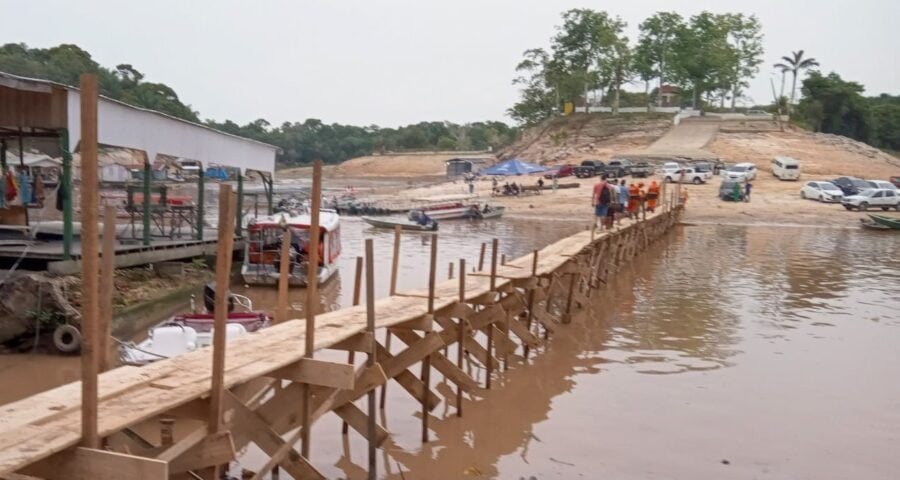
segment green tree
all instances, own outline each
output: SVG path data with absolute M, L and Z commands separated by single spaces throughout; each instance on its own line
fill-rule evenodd
M 731 66 L 731 110 L 734 111 L 737 98 L 742 96 L 742 90 L 749 85 L 749 79 L 758 73 L 764 51 L 762 44 L 763 37 L 761 24 L 754 15 L 746 16 L 740 14 L 725 14 L 724 19 L 728 26 L 728 35 L 729 41 L 735 53 L 734 62 Z
M 673 12 L 659 12 L 644 20 L 639 26 L 640 34 L 635 52 L 635 68 L 645 81 L 655 78 L 659 78 L 659 86 L 663 85 L 672 75 L 673 70 L 672 61 L 677 39 L 685 27 L 683 17 Z M 658 106 L 662 104 L 662 97 L 658 95 L 657 102 Z M 646 90 L 649 92 L 649 82 Z
M 788 115 L 792 114 L 795 97 L 797 78 L 802 71 L 810 69 L 820 65 L 814 58 L 804 58 L 804 50 L 793 51 L 791 55 L 782 57 L 784 62 L 775 63 L 774 67 L 783 71 L 789 71 L 792 75 L 792 82 L 790 100 L 788 107 Z
M 725 16 L 704 12 L 690 18 L 688 24 L 677 30 L 673 52 L 673 77 L 682 85 L 692 91 L 692 107 L 697 108 L 701 98 L 710 92 L 726 90 L 734 76 L 734 66 L 737 54 L 728 42 L 729 25 Z
M 862 95 L 864 87 L 856 82 L 844 81 L 837 73 L 831 73 L 825 76 L 813 70 L 803 82 L 802 89 L 803 97 L 798 108 L 807 124 L 815 131 L 842 135 L 862 141 L 871 142 L 873 138 L 873 120 L 867 100 Z

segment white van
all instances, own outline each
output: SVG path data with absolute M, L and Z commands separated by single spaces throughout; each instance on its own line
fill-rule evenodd
M 798 161 L 790 157 L 778 156 L 772 160 L 772 174 L 781 180 L 800 180 L 800 166 Z

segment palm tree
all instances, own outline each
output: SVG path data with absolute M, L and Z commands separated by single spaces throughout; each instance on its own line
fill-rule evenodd
M 792 87 L 789 106 L 788 104 L 788 116 L 792 113 L 793 103 L 794 105 L 797 78 L 800 71 L 819 66 L 819 63 L 813 58 L 803 58 L 804 51 L 801 50 L 792 52 L 792 57 L 786 56 L 782 57 L 785 63 L 777 63 L 773 66 L 779 69 L 783 72 L 792 72 Z

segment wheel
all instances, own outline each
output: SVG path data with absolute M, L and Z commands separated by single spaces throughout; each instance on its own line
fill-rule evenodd
M 56 349 L 62 353 L 72 353 L 80 349 L 81 337 L 79 330 L 73 326 L 68 324 L 64 324 L 59 326 L 54 330 L 53 337 L 53 343 Z
M 859 208 L 860 211 L 864 211 L 868 210 L 869 204 L 866 202 L 861 202 L 858 208 Z
M 887 211 L 891 208 L 888 206 L 885 206 L 881 207 L 883 211 Z
M 850 205 L 844 204 L 846 205 L 843 205 L 846 210 L 851 211 L 852 211 L 852 206 Z
M 693 184 L 698 185 L 702 183 L 702 179 L 698 178 L 700 177 L 695 177 L 692 182 Z
M 665 176 L 664 182 L 667 183 L 672 183 L 672 178 L 667 176 L 666 178 Z

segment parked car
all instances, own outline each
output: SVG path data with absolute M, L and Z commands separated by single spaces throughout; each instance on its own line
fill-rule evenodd
M 693 167 L 689 167 L 681 170 L 666 174 L 663 180 L 667 183 L 675 182 L 678 183 L 685 183 L 702 184 L 712 178 L 712 172 L 703 172 L 699 171 Z
M 867 189 L 856 195 L 845 196 L 842 201 L 842 205 L 848 210 L 856 209 L 863 211 L 873 208 L 879 208 L 886 210 L 893 208 L 900 210 L 900 197 L 894 189 Z
M 739 201 L 743 200 L 743 187 L 742 183 L 738 181 L 725 179 L 721 182 L 718 195 L 721 200 L 732 201 Z M 737 198 L 735 198 L 735 185 L 738 186 Z
M 682 165 L 676 162 L 665 162 L 662 167 L 662 177 L 679 171 L 683 168 Z
M 897 186 L 890 182 L 881 180 L 868 180 L 866 181 L 874 187 L 872 188 L 889 189 L 898 190 Z
M 842 190 L 845 196 L 855 195 L 860 193 L 861 191 L 872 188 L 874 187 L 864 180 L 854 177 L 843 176 L 834 179 L 830 182 Z
M 579 166 L 574 169 L 575 176 L 579 178 L 589 178 L 601 174 L 605 171 L 605 164 L 599 160 L 584 160 Z
M 607 165 L 607 172 L 614 170 L 618 173 L 621 173 L 619 177 L 627 175 L 632 175 L 632 169 L 634 164 L 630 160 L 626 159 L 611 159 Z
M 552 179 L 554 177 L 561 178 L 574 175 L 576 166 L 572 164 L 567 164 L 559 166 L 553 167 L 550 172 L 544 175 L 544 178 L 548 179 Z
M 831 202 L 840 203 L 843 198 L 843 193 L 840 188 L 830 182 L 824 181 L 812 181 L 806 183 L 801 189 L 800 194 L 801 198 L 817 200 L 821 202 Z
M 636 178 L 644 178 L 648 177 L 654 173 L 654 169 L 649 163 L 645 162 L 639 162 L 641 163 L 634 164 L 631 168 L 631 175 Z
M 751 163 L 738 163 L 727 168 L 724 173 L 724 177 L 729 180 L 746 181 L 756 179 L 757 170 L 755 164 Z
M 768 116 L 771 115 L 767 112 L 763 110 L 748 110 L 745 115 L 752 116 Z
M 891 176 L 889 179 L 892 184 L 897 187 L 900 188 L 900 176 Z
M 772 172 L 775 177 L 781 180 L 800 180 L 800 165 L 798 161 L 790 157 L 782 156 L 777 156 L 772 161 Z

